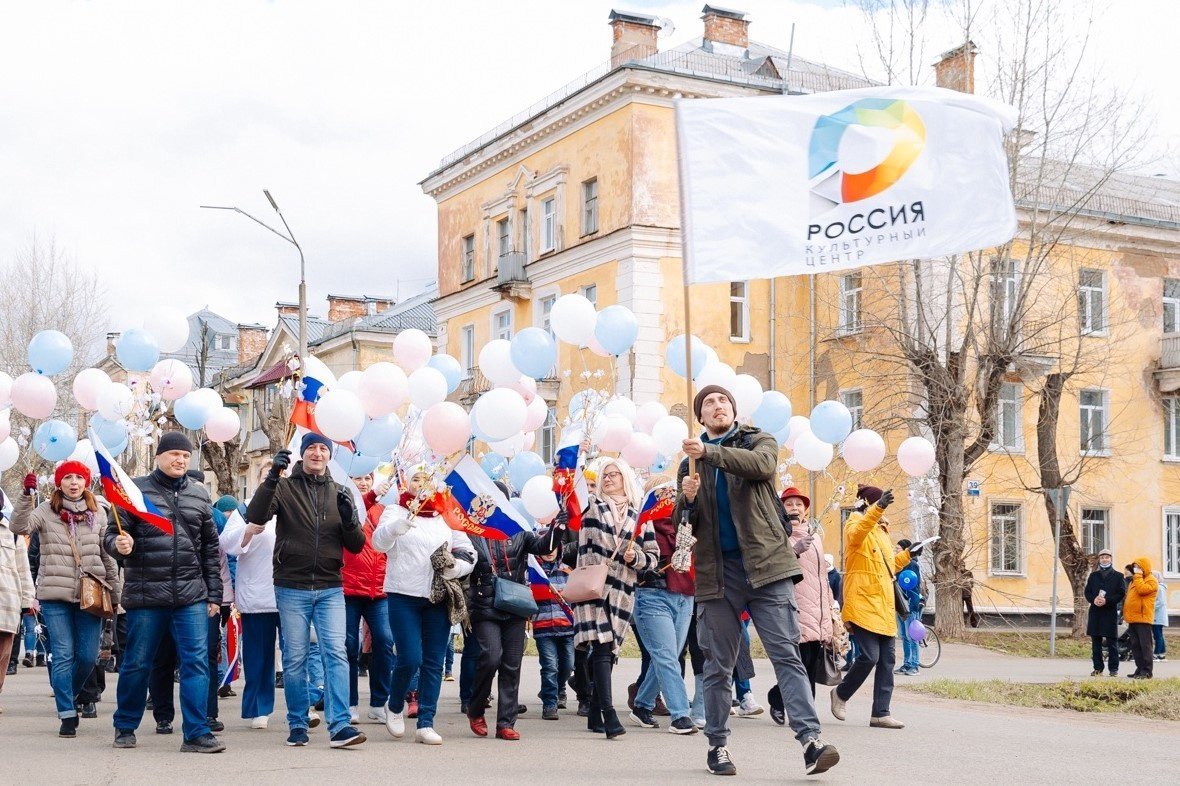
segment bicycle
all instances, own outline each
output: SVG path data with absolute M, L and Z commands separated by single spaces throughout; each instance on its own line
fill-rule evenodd
M 933 668 L 939 660 L 941 655 L 941 643 L 935 631 L 931 626 L 923 624 L 925 631 L 925 636 L 922 640 L 918 642 L 919 652 L 919 667 L 927 669 Z

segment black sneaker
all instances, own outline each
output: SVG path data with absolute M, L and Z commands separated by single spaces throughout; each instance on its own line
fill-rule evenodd
M 841 759 L 836 747 L 826 744 L 817 737 L 809 740 L 804 749 L 804 755 L 806 774 L 819 774 L 825 772 L 835 766 Z
M 655 729 L 660 727 L 658 721 L 656 721 L 651 710 L 637 706 L 630 712 L 629 717 L 633 723 L 643 728 Z
M 333 748 L 340 748 L 359 745 L 366 741 L 366 736 L 353 726 L 350 725 L 343 728 L 331 736 L 330 745 Z
M 314 708 L 316 711 L 323 712 L 324 710 L 324 701 L 322 698 L 314 704 Z
M 567 709 L 567 695 L 564 690 L 559 693 L 557 705 L 557 709 Z M 1162 660 L 1162 656 L 1160 659 Z
M 559 720 L 558 708 L 555 706 L 544 706 L 542 712 L 542 720 Z
M 519 716 L 527 713 L 528 709 L 527 705 L 522 704 L 518 704 L 517 712 Z
M 81 705 L 80 710 L 80 718 L 91 719 L 97 718 L 97 712 L 95 702 L 86 702 Z
M 284 680 L 283 671 L 278 671 L 280 672 L 276 672 L 275 687 L 280 689 L 284 688 Z
M 173 727 L 171 722 L 167 721 L 159 721 L 156 725 L 156 734 L 173 734 Z
M 116 729 L 116 733 L 113 745 L 116 748 L 135 748 L 137 744 L 136 736 L 134 730 L 130 729 Z
M 707 764 L 709 772 L 715 775 L 720 775 L 731 776 L 737 773 L 736 767 L 733 763 L 726 747 L 722 746 L 716 746 L 709 749 L 707 760 Z
M 225 731 L 225 724 L 216 718 L 207 718 L 207 723 L 210 728 L 211 732 L 218 733 Z
M 306 729 L 300 728 L 295 728 L 290 731 L 286 744 L 293 747 L 306 746 L 309 742 L 309 737 Z
M 78 715 L 65 718 L 62 718 L 59 733 L 59 737 L 68 738 L 75 738 L 79 721 Z
M 769 710 L 769 714 L 773 722 L 780 726 L 785 725 L 786 720 L 785 709 L 780 690 L 776 686 L 768 691 L 767 698 L 767 702 Z
M 685 735 L 697 733 L 697 729 L 689 717 L 685 716 L 674 720 L 670 723 L 669 732 L 674 734 Z
M 180 748 L 180 752 L 215 753 L 219 753 L 225 750 L 225 745 L 211 734 L 205 734 L 196 738 L 184 740 Z

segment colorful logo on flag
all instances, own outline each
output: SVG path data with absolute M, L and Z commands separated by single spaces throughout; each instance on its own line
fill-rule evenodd
M 926 139 L 926 125 L 910 104 L 903 100 L 876 98 L 864 98 L 833 114 L 820 116 L 811 134 L 808 158 L 812 195 L 829 206 L 858 201 L 880 194 L 898 182 L 922 152 Z M 876 129 L 884 129 L 892 133 L 890 150 L 874 165 L 861 171 L 850 171 L 851 166 L 862 166 L 841 162 L 841 147 L 847 132 L 860 129 L 873 130 L 852 143 L 871 154 L 878 143 Z

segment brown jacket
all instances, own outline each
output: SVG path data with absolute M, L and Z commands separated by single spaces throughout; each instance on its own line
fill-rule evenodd
M 23 494 L 16 498 L 12 526 L 14 532 L 27 535 L 40 534 L 40 558 L 36 584 L 36 595 L 39 601 L 79 602 L 80 575 L 73 554 L 68 530 L 58 514 L 53 512 L 49 500 L 33 508 L 33 498 Z M 95 527 L 80 526 L 75 529 L 74 538 L 84 570 L 105 580 L 113 591 L 116 587 L 117 570 L 115 561 L 102 549 L 109 503 L 98 496 L 99 510 L 95 515 Z M 113 604 L 119 604 L 119 597 L 115 594 Z

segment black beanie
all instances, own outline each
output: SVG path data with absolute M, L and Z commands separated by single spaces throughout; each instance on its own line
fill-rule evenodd
M 309 447 L 316 443 L 324 445 L 331 453 L 333 449 L 333 443 L 326 437 L 314 432 L 309 432 L 303 436 L 300 447 L 300 456 L 306 453 Z
M 879 501 L 884 492 L 879 488 L 874 486 L 860 485 L 859 484 L 856 497 L 865 500 L 870 506 Z
M 192 453 L 194 449 L 192 443 L 186 435 L 179 431 L 168 431 L 163 433 L 160 437 L 155 455 L 159 455 L 168 451 L 179 450 Z
M 699 422 L 701 418 L 701 412 L 704 399 L 709 395 L 713 393 L 721 393 L 729 399 L 736 420 L 737 412 L 736 402 L 733 395 L 726 389 L 718 385 L 707 385 L 700 390 L 696 395 L 693 402 L 694 414 Z

